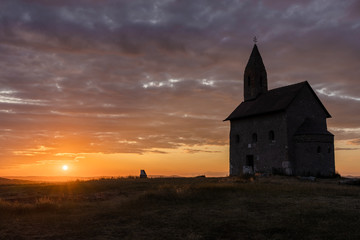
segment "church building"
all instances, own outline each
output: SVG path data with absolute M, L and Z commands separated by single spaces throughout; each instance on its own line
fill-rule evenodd
M 257 46 L 255 44 L 245 69 L 244 76 L 244 100 L 224 121 L 230 120 L 230 176 L 236 176 L 244 174 L 265 173 L 313 176 L 331 176 L 335 174 L 334 150 L 334 135 L 328 131 L 326 119 L 331 116 L 307 81 L 269 90 L 267 82 L 267 73 Z

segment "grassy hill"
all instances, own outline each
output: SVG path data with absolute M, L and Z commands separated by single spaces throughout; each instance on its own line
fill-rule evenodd
M 13 179 L 4 178 L 0 177 L 0 185 L 13 184 L 23 184 L 30 183 L 30 181 L 29 180 Z
M 236 178 L 164 178 L 144 179 L 126 178 L 68 182 L 69 183 L 14 184 L 0 185 L 0 239 L 360 239 L 360 188 L 356 186 L 339 185 L 336 179 L 309 182 L 289 177 L 268 177 L 251 180 Z

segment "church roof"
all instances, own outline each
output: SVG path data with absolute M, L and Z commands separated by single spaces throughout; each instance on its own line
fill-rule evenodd
M 305 86 L 309 87 L 315 98 L 322 107 L 326 113 L 327 117 L 331 117 L 331 116 L 316 95 L 307 81 L 299 83 L 278 88 L 270 90 L 258 96 L 256 99 L 243 102 L 223 121 L 237 119 L 258 115 L 282 111 L 286 110 L 298 94 Z
M 310 134 L 319 135 L 317 134 L 324 135 L 333 135 L 333 134 L 329 132 L 324 124 L 318 121 L 315 120 L 317 119 L 306 118 L 304 122 L 300 126 L 297 130 L 295 134 L 296 135 L 312 135 Z

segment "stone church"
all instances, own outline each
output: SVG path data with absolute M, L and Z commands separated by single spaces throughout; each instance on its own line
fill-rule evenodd
M 255 44 L 245 69 L 244 76 L 244 100 L 224 121 L 230 120 L 230 176 L 258 173 L 267 173 L 293 175 L 331 176 L 335 174 L 334 151 L 334 135 L 327 130 L 326 119 L 331 116 L 307 81 L 274 89 L 268 91 L 267 73 L 256 44 Z

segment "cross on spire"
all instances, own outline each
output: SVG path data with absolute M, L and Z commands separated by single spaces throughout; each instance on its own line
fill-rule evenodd
M 258 41 L 256 36 L 254 36 L 253 41 L 255 45 Z

